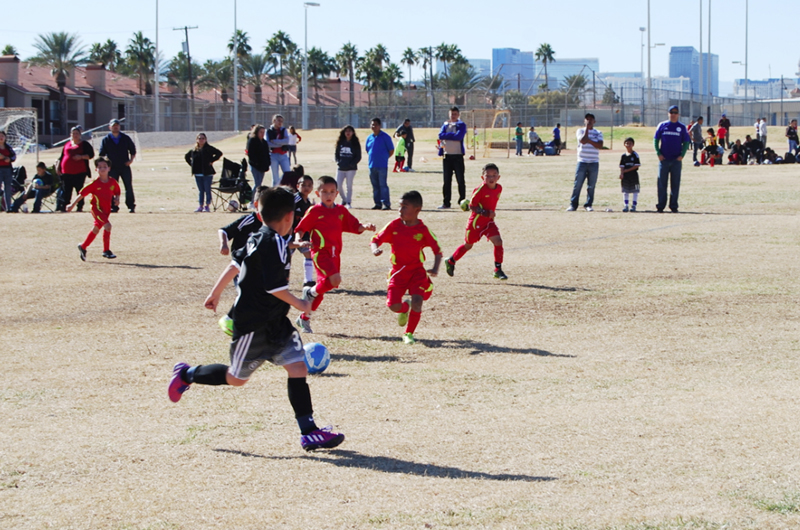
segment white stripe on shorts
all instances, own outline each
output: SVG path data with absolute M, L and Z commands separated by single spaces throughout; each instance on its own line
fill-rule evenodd
M 240 337 L 231 363 L 232 365 L 232 375 L 238 378 L 243 362 L 246 356 L 253 338 L 255 332 L 251 332 Z

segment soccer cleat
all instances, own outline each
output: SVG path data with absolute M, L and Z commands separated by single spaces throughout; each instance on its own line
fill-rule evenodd
M 416 342 L 415 337 L 414 339 L 413 333 L 405 333 L 403 336 L 402 341 L 403 339 L 404 344 L 410 345 L 414 345 Z
M 398 325 L 401 327 L 405 327 L 408 322 L 410 309 L 411 310 L 409 301 L 405 301 L 409 306 L 409 310 L 406 312 L 402 313 L 398 313 L 397 318 Z
M 636 212 L 636 205 L 634 205 L 630 208 L 630 212 Z
M 309 333 L 309 334 L 313 333 L 312 329 L 310 325 L 310 319 L 303 319 L 302 315 L 297 318 L 295 322 L 298 327 L 305 333 Z
M 497 279 L 503 280 L 507 280 L 508 279 L 507 275 L 503 272 L 501 268 L 498 268 L 494 270 L 493 277 Z
M 224 315 L 224 316 L 220 318 L 218 322 L 219 326 L 227 335 L 232 337 L 233 333 L 233 321 L 228 315 Z
M 85 262 L 86 260 L 87 251 L 79 243 L 78 248 L 78 249 L 80 253 L 80 259 Z
M 455 262 L 454 261 L 453 262 L 452 257 L 445 260 L 445 264 L 446 272 L 448 276 L 453 277 L 454 275 Z
M 176 403 L 181 399 L 183 392 L 189 389 L 190 384 L 183 381 L 180 373 L 190 368 L 190 365 L 186 363 L 180 362 L 173 367 L 173 375 L 168 386 L 168 395 L 171 402 Z
M 301 446 L 306 451 L 313 451 L 322 448 L 328 449 L 336 447 L 342 443 L 345 438 L 344 434 L 332 432 L 332 426 L 328 426 L 321 429 L 318 429 L 307 434 L 301 436 Z
M 625 212 L 629 212 L 629 207 L 626 205 L 623 209 L 622 211 Z
M 309 281 L 308 281 L 303 284 L 304 288 L 307 287 L 314 287 L 316 284 L 316 282 L 312 280 L 311 280 Z
M 114 259 L 117 257 L 112 251 L 108 250 L 106 251 L 104 251 L 102 255 L 105 258 L 110 259 Z
M 315 284 L 311 285 L 305 285 L 302 291 L 302 300 L 307 301 L 312 301 L 316 296 L 312 294 L 312 290 L 314 285 L 317 285 Z

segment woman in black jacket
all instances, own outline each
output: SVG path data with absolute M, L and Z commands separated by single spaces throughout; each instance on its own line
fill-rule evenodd
M 338 188 L 342 197 L 342 204 L 348 208 L 351 207 L 353 181 L 357 170 L 357 165 L 361 159 L 361 145 L 353 127 L 347 124 L 340 132 L 339 137 L 336 143 L 335 154 L 335 158 L 338 167 L 337 178 Z M 346 190 L 344 185 L 346 182 Z
M 196 146 L 185 154 L 185 159 L 192 169 L 192 173 L 195 177 L 199 193 L 199 205 L 195 212 L 210 212 L 210 206 L 212 201 L 211 192 L 211 187 L 215 171 L 212 164 L 223 156 L 222 152 L 207 143 L 207 139 L 205 133 L 199 133 L 196 138 Z M 205 207 L 204 204 L 204 194 L 205 196 Z
M 255 189 L 262 185 L 263 179 L 266 172 L 270 170 L 271 160 L 270 153 L 270 149 L 265 139 L 266 128 L 260 124 L 256 124 L 253 128 L 248 137 L 247 148 L 248 159 L 254 182 L 253 189 Z

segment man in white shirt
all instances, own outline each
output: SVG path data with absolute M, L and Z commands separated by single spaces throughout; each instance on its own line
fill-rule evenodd
M 593 114 L 586 113 L 584 127 L 577 130 L 576 137 L 578 143 L 577 152 L 578 162 L 576 170 L 573 190 L 570 205 L 566 211 L 577 211 L 580 193 L 585 179 L 587 182 L 587 199 L 584 205 L 585 210 L 589 212 L 593 211 L 592 205 L 594 197 L 594 192 L 599 170 L 599 151 L 603 146 L 603 134 L 594 128 L 595 118 Z
M 766 118 L 762 117 L 760 120 L 760 122 L 758 134 L 758 138 L 762 143 L 766 150 L 767 144 L 767 125 Z

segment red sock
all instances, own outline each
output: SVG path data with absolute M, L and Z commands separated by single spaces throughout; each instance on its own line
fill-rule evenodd
M 412 309 L 409 314 L 409 319 L 406 328 L 406 333 L 414 333 L 419 322 L 421 317 L 421 312 L 417 312 Z
M 103 233 L 103 243 L 104 251 L 110 251 L 110 240 L 111 232 L 108 230 L 104 230 Z
M 97 235 L 92 231 L 90 231 L 82 245 L 82 247 L 84 250 L 88 248 L 91 243 L 93 242 Z
M 465 248 L 465 245 L 460 245 L 455 251 L 452 256 L 453 261 L 457 261 L 463 257 L 468 251 L 469 250 Z
M 502 264 L 503 261 L 504 251 L 502 244 L 497 246 L 494 246 L 494 261 L 499 264 Z
M 407 313 L 409 310 L 409 306 L 407 302 L 403 302 L 400 311 L 397 312 L 401 314 L 403 313 Z
M 318 296 L 323 295 L 334 288 L 329 278 L 327 277 L 317 281 L 315 288 Z
M 320 305 L 324 297 L 324 294 L 318 294 L 312 301 L 312 311 L 316 311 Z

